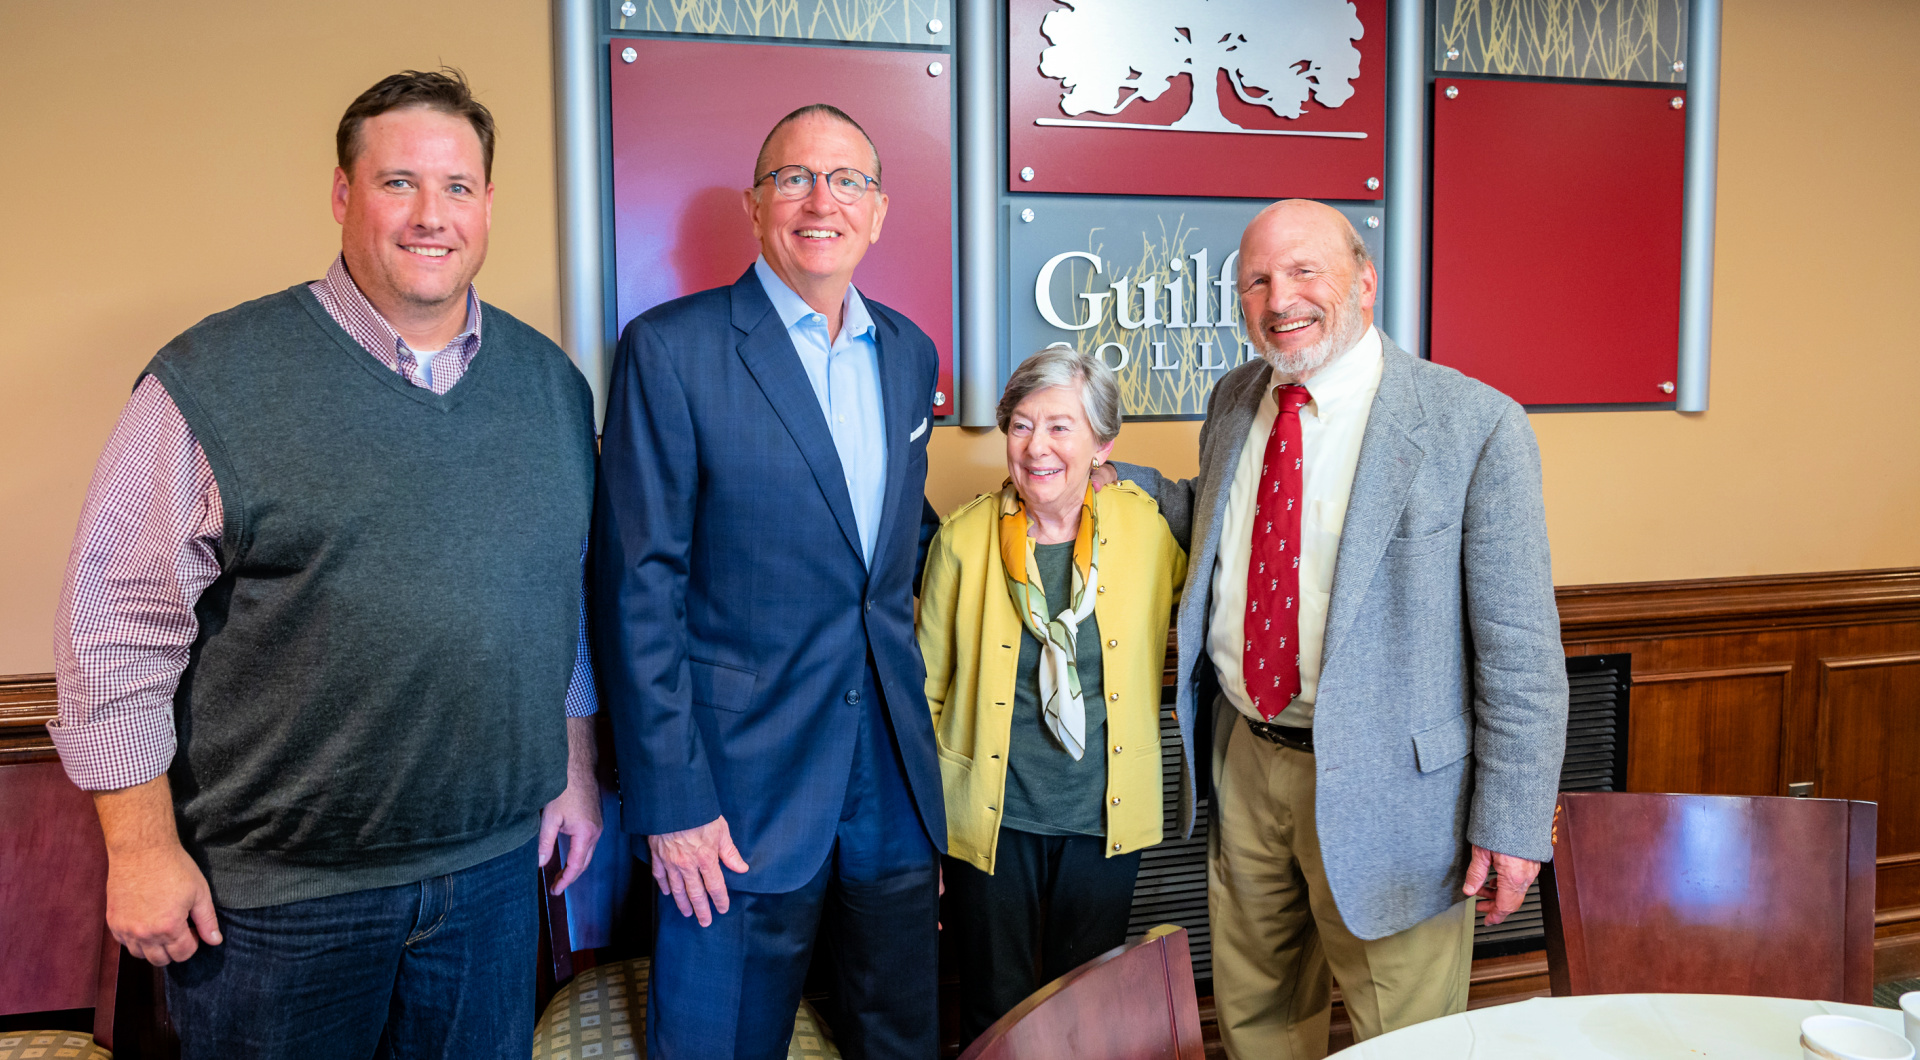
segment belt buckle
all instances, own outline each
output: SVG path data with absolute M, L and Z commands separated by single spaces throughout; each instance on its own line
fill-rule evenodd
M 1286 727 L 1270 722 L 1254 722 L 1250 722 L 1249 729 L 1267 741 L 1286 748 L 1310 754 L 1314 753 L 1311 742 L 1298 739 L 1287 734 L 1283 731 Z

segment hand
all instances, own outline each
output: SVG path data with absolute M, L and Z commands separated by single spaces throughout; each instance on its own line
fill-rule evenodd
M 701 926 L 710 926 L 715 912 L 725 914 L 730 906 L 726 884 L 720 868 L 722 864 L 738 873 L 746 873 L 749 867 L 733 843 L 725 817 L 718 817 L 713 821 L 692 829 L 647 837 L 652 857 L 652 873 L 662 894 L 671 894 L 682 916 L 695 916 Z
M 109 862 L 106 895 L 106 920 L 110 934 L 136 956 L 158 967 L 190 958 L 202 942 L 220 946 L 222 939 L 207 881 L 178 838 L 168 776 L 164 773 L 145 782 L 122 789 L 93 792 Z
M 1540 862 L 1490 851 L 1475 844 L 1471 849 L 1471 856 L 1462 892 L 1467 896 L 1491 900 L 1478 903 L 1478 911 L 1485 914 L 1485 924 L 1496 925 L 1518 910 L 1541 868 Z M 1497 886 L 1488 882 L 1490 864 L 1497 879 Z
M 1118 481 L 1118 472 L 1110 462 L 1103 462 L 1091 468 L 1090 481 L 1092 488 L 1096 493 L 1103 488 Z
M 938 896 L 943 897 L 945 892 L 944 883 L 944 865 L 937 866 L 938 878 Z M 943 930 L 943 924 L 937 920 L 936 925 L 936 931 Z
M 196 864 L 176 840 L 170 847 L 158 844 L 135 851 L 110 853 L 105 915 L 110 933 L 133 954 L 157 967 L 188 959 L 198 950 L 200 939 L 213 946 L 222 942 L 208 883 Z
M 537 860 L 545 867 L 557 853 L 557 837 L 564 832 L 569 841 L 563 873 L 552 886 L 550 894 L 559 895 L 583 873 L 589 864 L 603 828 L 600 791 L 594 772 L 593 718 L 568 718 L 569 751 L 568 782 L 562 793 L 542 809 Z

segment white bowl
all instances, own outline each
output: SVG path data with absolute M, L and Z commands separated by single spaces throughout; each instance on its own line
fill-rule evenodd
M 1801 1043 L 1805 1060 L 1913 1060 L 1916 1048 L 1901 1035 L 1872 1023 L 1851 1017 L 1832 1015 L 1807 1017 L 1801 1024 Z
M 1905 1034 L 1910 1043 L 1914 1043 L 1917 1050 L 1920 1050 L 1920 991 L 1911 991 L 1902 995 L 1899 1000 L 1902 1011 Z

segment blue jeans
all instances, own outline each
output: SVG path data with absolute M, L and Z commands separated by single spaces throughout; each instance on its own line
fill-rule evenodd
M 183 1060 L 245 1056 L 251 1060 L 365 1060 L 370 1057 L 525 1058 L 531 1046 L 534 1013 L 538 885 L 534 840 L 513 851 L 462 871 L 409 884 L 258 908 L 217 910 L 224 944 L 201 947 L 190 959 L 167 967 L 167 1005 L 181 1038 Z

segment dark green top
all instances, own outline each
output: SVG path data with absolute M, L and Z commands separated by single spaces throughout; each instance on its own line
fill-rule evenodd
M 1002 827 L 1042 835 L 1104 835 L 1103 801 L 1106 786 L 1105 721 L 1101 643 L 1096 615 L 1091 613 L 1079 624 L 1076 663 L 1085 706 L 1086 752 L 1077 763 L 1047 728 L 1041 708 L 1038 673 L 1042 644 L 1022 623 Z M 1048 605 L 1057 615 L 1070 608 L 1072 541 L 1034 547 Z
M 242 909 L 407 883 L 472 866 L 522 845 L 536 834 L 540 809 L 564 789 L 567 748 L 563 705 L 574 659 L 594 466 L 592 402 L 584 379 L 554 344 L 501 310 L 484 307 L 484 342 L 465 375 L 443 396 L 411 385 L 370 355 L 331 319 L 303 285 L 208 318 L 169 343 L 145 369 L 160 380 L 208 457 L 224 509 L 219 577 L 195 604 L 199 630 L 175 698 L 177 749 L 169 773 L 182 842 L 206 871 L 217 903 Z

